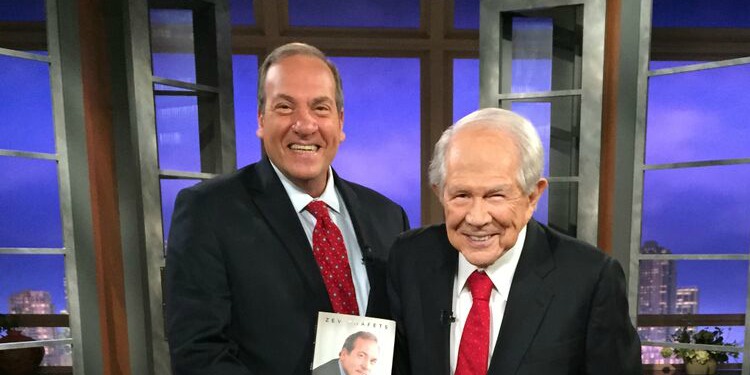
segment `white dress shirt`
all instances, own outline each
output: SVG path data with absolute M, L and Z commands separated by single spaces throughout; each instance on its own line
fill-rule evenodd
M 463 330 L 472 304 L 472 295 L 466 283 L 469 276 L 477 269 L 486 273 L 492 281 L 494 286 L 490 297 L 490 343 L 488 359 L 488 367 L 496 344 L 514 274 L 525 242 L 526 226 L 524 226 L 518 236 L 516 244 L 491 265 L 485 269 L 480 269 L 468 262 L 462 254 L 458 254 L 458 271 L 454 280 L 453 307 L 455 322 L 451 325 L 450 346 L 450 358 L 451 374 L 455 373 L 459 348 Z
M 326 203 L 333 221 L 339 228 L 343 236 L 348 255 L 349 264 L 352 272 L 352 276 L 360 315 L 364 316 L 366 312 L 370 287 L 361 249 L 359 245 L 351 218 L 344 202 L 334 185 L 332 170 L 329 166 L 326 188 L 319 198 L 314 198 L 298 187 L 290 180 L 271 162 L 274 170 L 279 177 L 283 186 L 287 193 L 302 225 L 307 238 L 312 247 L 312 237 L 314 228 L 317 221 L 313 215 L 305 209 L 308 204 L 314 200 L 320 200 Z

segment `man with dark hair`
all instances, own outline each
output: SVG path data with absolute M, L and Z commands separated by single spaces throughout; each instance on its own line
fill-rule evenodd
M 266 157 L 230 175 L 222 176 L 181 191 L 176 201 L 169 241 L 166 272 L 167 329 L 174 375 L 203 374 L 236 375 L 309 374 L 313 354 L 314 328 L 319 311 L 379 317 L 389 317 L 385 283 L 385 264 L 388 250 L 397 235 L 408 227 L 408 221 L 402 208 L 385 197 L 367 188 L 341 179 L 330 166 L 344 137 L 343 128 L 343 97 L 340 76 L 335 66 L 317 48 L 301 43 L 291 43 L 275 49 L 263 62 L 259 75 L 257 136 L 262 139 Z
M 335 358 L 318 367 L 313 370 L 312 375 L 368 375 L 377 363 L 379 355 L 379 348 L 376 336 L 370 332 L 364 331 L 359 331 L 348 336 L 339 354 L 339 358 Z
M 618 262 L 593 246 L 559 233 L 531 218 L 547 183 L 543 176 L 544 152 L 537 132 L 529 121 L 511 111 L 489 108 L 471 113 L 446 130 L 437 143 L 429 171 L 431 184 L 444 209 L 445 223 L 405 233 L 396 242 L 390 253 L 388 279 L 390 301 L 397 329 L 395 363 L 396 374 L 467 375 L 603 375 L 642 375 L 639 338 L 629 318 L 624 273 Z

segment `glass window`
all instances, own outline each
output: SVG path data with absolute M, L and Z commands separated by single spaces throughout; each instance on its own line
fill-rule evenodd
M 583 6 L 565 6 L 525 12 L 502 12 L 503 38 L 511 41 L 510 48 L 506 53 L 510 53 L 510 66 L 504 70 L 501 92 L 508 93 L 544 92 L 554 90 L 581 89 L 581 67 L 583 27 Z
M 537 209 L 534 214 L 534 218 L 544 224 L 556 230 L 573 237 L 577 235 L 578 186 L 576 182 L 551 182 L 548 187 L 547 191 L 541 196 Z
M 708 260 L 641 260 L 639 269 L 638 314 L 744 314 L 746 309 L 748 261 Z M 642 340 L 659 342 L 674 341 L 673 336 L 678 327 L 639 327 L 638 331 Z M 744 326 L 728 327 L 722 327 L 724 343 L 735 343 L 740 346 L 744 345 Z M 644 347 L 642 353 L 643 363 L 680 363 L 683 361 L 673 358 L 664 359 L 659 353 L 660 349 Z M 641 247 L 641 254 L 669 254 L 671 250 L 654 241 L 647 241 Z M 685 320 L 685 326 L 698 330 L 702 329 Z M 737 363 L 742 360 L 733 360 L 729 362 Z
M 257 91 L 258 69 L 258 58 L 254 55 L 233 55 L 233 64 L 234 98 L 237 162 L 238 169 L 261 159 L 261 147 L 260 142 L 256 135 L 257 123 Z
M 512 33 L 513 37 L 511 79 L 511 92 L 517 93 L 530 92 L 543 92 L 551 90 L 552 74 L 553 23 L 552 18 L 541 18 L 513 17 L 512 22 Z
M 454 123 L 463 117 L 476 110 L 479 109 L 479 85 L 480 81 L 479 76 L 479 59 L 453 59 L 453 121 Z
M 654 0 L 652 10 L 652 26 L 656 28 L 663 27 L 698 27 L 702 28 L 721 27 L 736 27 L 745 28 L 750 27 L 750 3 L 745 0 L 724 0 L 720 1 L 708 0 L 692 0 L 688 2 L 681 0 Z
M 56 161 L 0 156 L 0 194 L 0 247 L 23 247 L 62 248 L 63 244 L 57 172 L 57 166 Z
M 459 29 L 479 29 L 480 1 L 478 0 L 454 0 L 454 28 Z
M 155 95 L 156 118 L 159 165 L 160 169 L 197 172 L 201 172 L 201 159 L 199 140 L 197 98 L 193 96 L 171 96 Z
M 0 22 L 9 22 L 14 24 L 10 27 L 4 27 L 2 31 L 2 38 L 0 38 L 0 47 L 37 53 L 46 54 L 46 52 L 41 52 L 37 50 L 46 50 L 46 12 L 44 0 L 37 0 L 11 1 L 7 0 L 5 1 L 0 1 Z
M 64 265 L 64 255 L 18 255 L 0 254 L 0 284 L 0 314 L 67 314 L 67 295 L 65 290 Z M 45 355 L 41 364 L 45 366 L 72 366 L 71 345 L 61 344 L 53 346 L 44 346 Z M 39 340 L 71 338 L 69 327 L 19 327 L 22 334 Z
M 344 87 L 344 102 L 345 112 L 344 131 L 347 135 L 333 163 L 334 167 L 341 177 L 367 186 L 387 196 L 404 207 L 412 226 L 418 226 L 420 222 L 420 160 L 420 60 L 415 58 L 376 58 L 336 57 L 332 61 L 339 67 Z
M 196 69 L 193 39 L 193 22 L 192 11 L 188 10 L 162 9 L 151 9 L 150 14 L 151 48 L 152 54 L 153 76 L 192 83 L 196 83 Z
M 319 0 L 315 1 L 303 0 L 289 0 L 289 23 L 293 26 L 353 27 L 420 28 L 420 0 L 352 0 L 344 2 L 336 0 Z
M 654 240 L 674 254 L 732 254 L 747 253 L 750 249 L 750 188 L 750 165 L 734 165 L 646 171 L 644 177 L 642 215 L 642 243 Z
M 0 104 L 0 135 L 0 149 L 51 153 L 55 153 L 55 136 L 52 115 L 51 92 L 49 72 L 49 65 L 44 62 L 23 59 L 6 56 L 0 56 Z
M 26 0 L 24 1 L 0 1 L 0 21 L 46 21 L 45 10 L 45 0 Z
M 255 23 L 254 15 L 253 0 L 230 0 L 230 12 L 231 21 L 232 25 L 254 25 Z
M 178 192 L 185 188 L 190 187 L 200 182 L 199 180 L 185 179 L 161 179 L 161 196 L 162 214 L 164 246 L 164 250 L 166 255 L 167 244 L 175 202 Z
M 555 97 L 547 99 L 521 100 L 511 101 L 511 110 L 529 119 L 535 127 L 540 136 L 545 152 L 545 163 L 544 176 L 578 176 L 578 168 L 580 133 L 579 125 L 580 98 L 576 96 L 570 97 Z
M 651 77 L 649 81 L 646 144 L 646 164 L 656 164 L 725 159 L 750 157 L 750 148 L 747 143 L 750 138 L 750 126 L 747 126 L 747 118 L 750 118 L 750 96 L 746 95 L 750 82 L 750 64 Z
M 747 56 L 746 50 L 737 39 L 739 29 L 750 29 L 750 3 L 745 0 L 724 0 L 720 1 L 702 0 L 683 1 L 679 0 L 653 0 L 652 17 L 651 60 L 681 60 L 673 61 L 673 65 L 687 65 L 692 64 L 692 60 L 714 61 Z
M 0 314 L 54 314 L 67 313 L 67 297 L 65 289 L 64 266 L 64 255 L 56 255 L 0 254 L 0 278 Z

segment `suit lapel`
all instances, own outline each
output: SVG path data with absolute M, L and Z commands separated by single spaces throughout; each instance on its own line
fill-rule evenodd
M 522 359 L 533 340 L 540 324 L 554 295 L 551 286 L 547 285 L 544 278 L 554 268 L 554 264 L 548 243 L 539 225 L 533 219 L 528 223 L 526 237 L 523 250 L 512 283 L 508 300 L 496 346 L 493 353 L 488 374 L 515 374 Z
M 333 173 L 335 186 L 341 195 L 347 208 L 349 214 L 354 228 L 358 243 L 365 258 L 375 255 L 383 255 L 381 254 L 369 254 L 373 251 L 371 240 L 374 234 L 370 217 L 361 205 L 360 201 L 348 182 L 341 179 L 334 171 Z
M 251 191 L 250 197 L 260 213 L 292 259 L 317 298 L 319 306 L 326 310 L 331 310 L 330 302 L 316 262 L 312 254 L 312 250 L 298 217 L 284 188 L 268 160 L 264 158 L 254 166 L 256 173 L 247 173 L 246 184 Z
M 434 257 L 424 260 L 427 262 L 424 273 L 423 278 L 419 280 L 423 305 L 423 322 L 425 329 L 424 335 L 426 347 L 426 353 L 437 362 L 434 368 L 437 374 L 450 374 L 450 331 L 453 313 L 453 301 L 452 296 L 454 288 L 454 277 L 457 271 L 457 252 L 449 243 L 444 225 L 440 229 L 439 242 L 435 244 L 437 250 Z

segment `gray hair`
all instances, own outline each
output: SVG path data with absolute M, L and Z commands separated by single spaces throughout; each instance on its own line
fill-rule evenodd
M 378 343 L 377 336 L 370 332 L 366 331 L 359 331 L 352 334 L 346 338 L 344 343 L 342 349 L 345 349 L 349 354 L 354 349 L 355 343 L 357 339 L 361 339 L 371 341 Z
M 276 48 L 268 55 L 259 69 L 259 74 L 257 94 L 258 106 L 258 111 L 263 113 L 265 109 L 266 94 L 265 91 L 265 83 L 268 72 L 272 65 L 287 57 L 298 55 L 308 56 L 318 58 L 326 64 L 332 73 L 336 86 L 335 98 L 337 109 L 340 113 L 343 109 L 343 90 L 341 78 L 337 67 L 317 48 L 308 44 L 295 42 L 286 44 Z
M 486 108 L 475 111 L 459 120 L 444 131 L 435 146 L 433 156 L 429 166 L 429 179 L 431 184 L 438 187 L 442 191 L 445 181 L 445 158 L 447 149 L 453 136 L 461 129 L 475 126 L 498 130 L 505 133 L 511 137 L 519 152 L 521 166 L 518 173 L 517 180 L 524 193 L 530 194 L 541 177 L 544 165 L 544 150 L 539 136 L 536 130 L 529 120 L 511 111 L 495 108 Z

